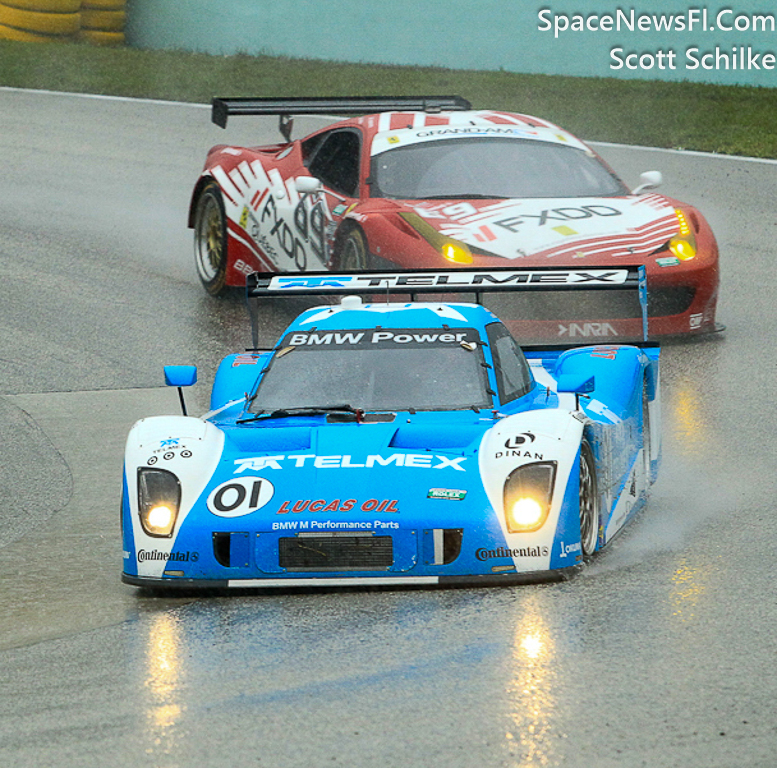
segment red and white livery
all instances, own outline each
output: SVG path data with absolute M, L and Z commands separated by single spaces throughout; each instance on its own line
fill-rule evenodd
M 212 295 L 245 283 L 245 276 L 254 272 L 399 269 L 427 269 L 562 266 L 597 269 L 639 263 L 647 268 L 651 336 L 708 333 L 719 329 L 715 321 L 719 278 L 718 247 L 708 223 L 695 207 L 650 191 L 661 183 L 659 172 L 646 172 L 638 189 L 630 190 L 589 146 L 558 126 L 533 116 L 474 109 L 460 97 L 420 97 L 405 99 L 215 99 L 212 120 L 224 127 L 230 115 L 279 114 L 284 143 L 252 148 L 218 145 L 210 150 L 192 198 L 188 222 L 195 235 L 195 259 L 200 280 Z M 498 307 L 516 332 L 564 341 L 577 337 L 633 337 L 641 334 L 640 310 L 622 297 L 597 294 L 587 300 L 547 297 L 532 306 Z M 300 139 L 291 139 L 292 114 L 356 114 Z

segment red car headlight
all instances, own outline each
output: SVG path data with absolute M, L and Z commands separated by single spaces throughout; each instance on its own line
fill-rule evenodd
M 697 251 L 695 235 L 691 226 L 684 212 L 676 208 L 675 213 L 677 217 L 679 226 L 679 231 L 677 235 L 671 239 L 667 245 L 668 250 L 681 261 L 687 261 L 695 258 Z
M 416 232 L 432 246 L 446 260 L 455 264 L 467 265 L 473 262 L 473 255 L 468 245 L 454 238 L 447 237 L 439 232 L 419 215 L 409 212 L 402 212 L 398 215 Z

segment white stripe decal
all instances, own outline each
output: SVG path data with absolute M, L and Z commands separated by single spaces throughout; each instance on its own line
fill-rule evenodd
M 230 228 L 228 231 L 228 236 L 232 237 L 237 241 L 246 246 L 262 265 L 269 271 L 274 271 L 278 267 L 264 253 L 260 251 L 254 242 L 243 237 L 234 229 Z
M 286 190 L 285 184 L 282 176 L 280 172 L 277 168 L 271 168 L 268 172 L 268 178 L 270 181 L 270 185 L 274 191 L 281 189 Z
M 243 176 L 238 165 L 238 167 L 233 169 L 229 174 L 229 176 L 239 191 L 242 197 L 246 196 L 249 190 L 249 186 L 246 180 Z
M 434 555 L 434 562 L 436 565 L 443 564 L 444 560 L 444 538 L 443 529 L 435 528 L 433 531 Z
M 237 167 L 243 177 L 250 188 L 252 184 L 256 182 L 256 177 L 254 172 L 249 163 L 246 160 L 242 160 Z
M 270 187 L 270 181 L 260 160 L 256 160 L 251 163 L 251 167 L 257 179 L 260 183 L 260 187 Z
M 378 127 L 378 132 L 390 131 L 391 123 L 392 112 L 386 112 L 380 114 L 379 118 Z
M 217 181 L 225 194 L 232 203 L 236 205 L 240 199 L 241 195 L 239 191 L 235 186 L 227 174 L 221 166 L 215 166 L 212 171 L 213 176 Z

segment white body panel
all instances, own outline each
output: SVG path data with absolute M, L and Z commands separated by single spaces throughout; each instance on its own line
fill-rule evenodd
M 176 530 L 184 519 L 205 488 L 220 461 L 224 444 L 224 433 L 210 423 L 197 418 L 180 416 L 162 416 L 143 419 L 134 425 L 128 436 L 125 454 L 125 469 L 139 576 L 162 577 L 176 538 L 151 537 L 144 532 L 139 521 L 137 482 L 137 467 L 151 466 L 173 472 L 180 480 L 182 495 Z
M 545 570 L 549 568 L 556 529 L 564 495 L 582 438 L 583 424 L 567 410 L 528 411 L 503 419 L 484 436 L 479 452 L 479 469 L 488 498 L 498 518 L 517 571 L 521 572 Z M 508 532 L 504 510 L 503 494 L 506 479 L 516 467 L 540 461 L 557 461 L 556 479 L 552 505 L 546 524 L 537 532 L 516 534 Z

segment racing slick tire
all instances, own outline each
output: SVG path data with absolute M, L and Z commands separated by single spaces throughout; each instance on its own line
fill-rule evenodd
M 82 10 L 98 10 L 121 11 L 126 9 L 126 0 L 83 0 L 81 7 Z
M 598 488 L 593 451 L 587 439 L 582 440 L 580 452 L 579 506 L 582 555 L 587 558 L 593 555 L 597 547 L 599 536 L 600 518 Z
M 52 13 L 76 13 L 80 11 L 82 5 L 81 0 L 7 0 L 2 4 L 19 9 L 37 12 Z
M 58 36 L 38 34 L 10 27 L 0 24 L 0 40 L 8 40 L 24 42 L 49 42 L 62 39 Z
M 339 250 L 338 269 L 345 272 L 360 271 L 370 269 L 370 257 L 365 235 L 361 229 L 354 227 L 344 236 Z
M 85 8 L 81 12 L 81 21 L 83 29 L 89 29 L 102 31 L 119 32 L 123 31 L 126 20 L 126 12 L 123 10 L 96 10 Z
M 206 291 L 214 297 L 225 293 L 227 265 L 227 220 L 221 191 L 216 183 L 211 181 L 206 184 L 197 200 L 194 218 L 194 248 L 197 273 Z
M 79 39 L 94 45 L 107 46 L 122 46 L 125 42 L 125 36 L 123 32 L 117 32 L 89 29 L 81 29 L 78 35 Z
M 81 13 L 55 13 L 32 11 L 0 4 L 0 24 L 29 32 L 47 35 L 70 35 L 75 33 L 79 30 L 81 23 Z

